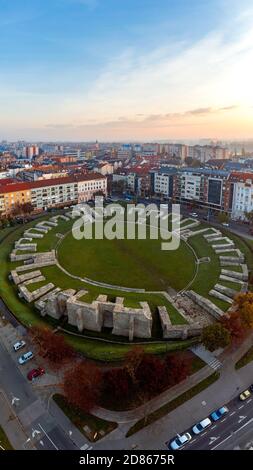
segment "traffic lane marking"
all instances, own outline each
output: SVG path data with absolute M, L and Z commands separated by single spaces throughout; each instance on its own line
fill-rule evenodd
M 41 425 L 39 422 L 38 425 L 42 431 L 43 431 L 45 435 L 57 451 L 58 450 L 59 450 L 55 443 L 54 443 L 48 434 Z
M 232 432 L 232 434 L 231 434 L 226 438 L 210 450 L 214 450 L 218 447 L 224 443 L 232 437 L 234 436 L 234 434 L 238 433 L 240 431 L 248 425 L 253 421 L 253 418 L 250 419 L 250 420 L 239 428 Z

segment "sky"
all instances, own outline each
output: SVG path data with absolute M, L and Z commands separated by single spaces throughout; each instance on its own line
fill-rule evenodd
M 0 139 L 55 140 L 143 141 L 166 140 L 184 140 L 206 138 L 221 140 L 253 138 L 253 13 L 252 0 L 14 0 L 0 0 Z

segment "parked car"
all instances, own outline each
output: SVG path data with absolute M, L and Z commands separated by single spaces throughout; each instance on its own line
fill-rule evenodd
M 180 436 L 179 434 L 174 440 L 170 442 L 170 444 L 166 443 L 167 447 L 169 447 L 173 450 L 177 450 L 181 448 L 189 442 L 192 438 L 191 434 L 187 432 L 187 433 L 184 434 Z
M 13 345 L 14 352 L 15 351 L 17 351 L 24 347 L 26 345 L 25 341 L 21 340 L 22 341 L 19 341 Z
M 198 214 L 194 212 L 189 214 L 191 217 L 197 218 L 198 216 Z
M 37 367 L 39 368 L 32 369 L 27 375 L 28 380 L 32 381 L 33 380 L 45 374 L 45 369 L 41 367 Z
M 205 418 L 194 426 L 193 426 L 192 430 L 194 434 L 199 434 L 205 430 L 205 429 L 211 425 L 211 420 L 209 418 Z
M 18 361 L 20 365 L 23 365 L 24 364 L 33 358 L 33 353 L 30 351 L 28 352 L 23 355 L 19 357 Z
M 224 406 L 215 411 L 210 415 L 211 419 L 215 422 L 222 418 L 226 413 L 228 413 L 229 410 L 228 409 L 226 406 Z
M 229 227 L 229 223 L 222 223 L 222 226 L 227 227 Z
M 243 401 L 247 399 L 251 396 L 251 391 L 248 389 L 246 390 L 240 394 L 239 398 L 242 402 Z

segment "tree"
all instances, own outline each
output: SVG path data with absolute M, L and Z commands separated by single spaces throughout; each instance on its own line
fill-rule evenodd
M 180 354 L 168 354 L 165 359 L 166 368 L 167 372 L 167 379 L 169 385 L 174 385 L 186 379 L 190 375 L 192 368 L 192 359 L 184 353 Z
M 166 370 L 162 361 L 157 357 L 150 354 L 145 354 L 142 359 L 137 368 L 135 374 L 138 385 L 139 391 L 151 397 L 155 395 L 163 390 L 167 382 L 166 377 Z
M 246 333 L 246 330 L 239 313 L 240 312 L 236 311 L 231 313 L 229 317 L 225 317 L 225 316 L 220 320 L 223 325 L 229 332 L 231 336 L 231 340 L 234 345 L 237 345 L 241 343 L 245 337 Z
M 133 384 L 132 379 L 125 367 L 121 368 L 116 368 L 110 369 L 104 372 L 103 377 L 103 394 L 105 401 L 110 400 L 110 402 L 122 403 L 123 402 L 128 402 L 133 394 Z
M 134 346 L 125 356 L 125 362 L 124 364 L 129 374 L 132 379 L 133 383 L 136 383 L 136 371 L 143 358 L 145 354 L 145 353 L 144 349 L 140 346 Z
M 191 167 L 194 168 L 198 168 L 202 166 L 201 163 L 201 161 L 195 158 L 189 157 L 188 156 L 185 160 L 186 165 Z
M 212 324 L 204 328 L 202 332 L 202 342 L 207 349 L 211 351 L 214 351 L 220 347 L 224 348 L 225 347 L 229 345 L 231 341 L 231 336 L 230 332 L 220 323 L 219 322 Z
M 253 211 L 247 212 L 246 210 L 244 213 L 245 218 L 249 221 L 250 225 L 251 224 L 253 223 Z
M 38 347 L 38 354 L 47 360 L 52 368 L 58 368 L 68 363 L 75 355 L 75 353 L 71 346 L 67 343 L 63 335 L 55 333 L 47 327 L 33 326 L 30 330 L 30 334 L 32 339 Z
M 227 213 L 223 212 L 219 212 L 218 215 L 218 221 L 221 223 L 228 223 L 229 219 L 229 215 Z
M 87 361 L 83 361 L 76 364 L 64 374 L 63 387 L 64 394 L 68 402 L 85 412 L 90 412 L 98 403 L 100 395 L 101 385 L 101 379 L 102 377 L 100 369 L 95 365 Z
M 236 309 L 240 316 L 243 325 L 245 329 L 252 329 L 253 327 L 253 293 L 247 292 L 249 293 L 242 293 L 237 295 L 235 299 Z
M 23 207 L 23 211 L 24 215 L 29 215 L 34 211 L 34 207 L 33 207 L 32 203 L 28 202 L 26 202 L 22 205 Z
M 12 208 L 11 212 L 11 216 L 14 217 L 18 217 L 18 216 L 22 217 L 22 218 L 24 222 L 24 219 L 27 215 L 32 213 L 34 209 L 32 204 L 29 202 L 19 203 L 21 202 L 16 202 Z

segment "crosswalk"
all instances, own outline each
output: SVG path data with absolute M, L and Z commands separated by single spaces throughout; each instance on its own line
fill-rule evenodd
M 191 346 L 190 350 L 201 359 L 210 367 L 214 370 L 218 370 L 222 367 L 222 363 L 214 356 L 214 354 L 209 351 L 202 345 L 196 345 L 192 347 Z

